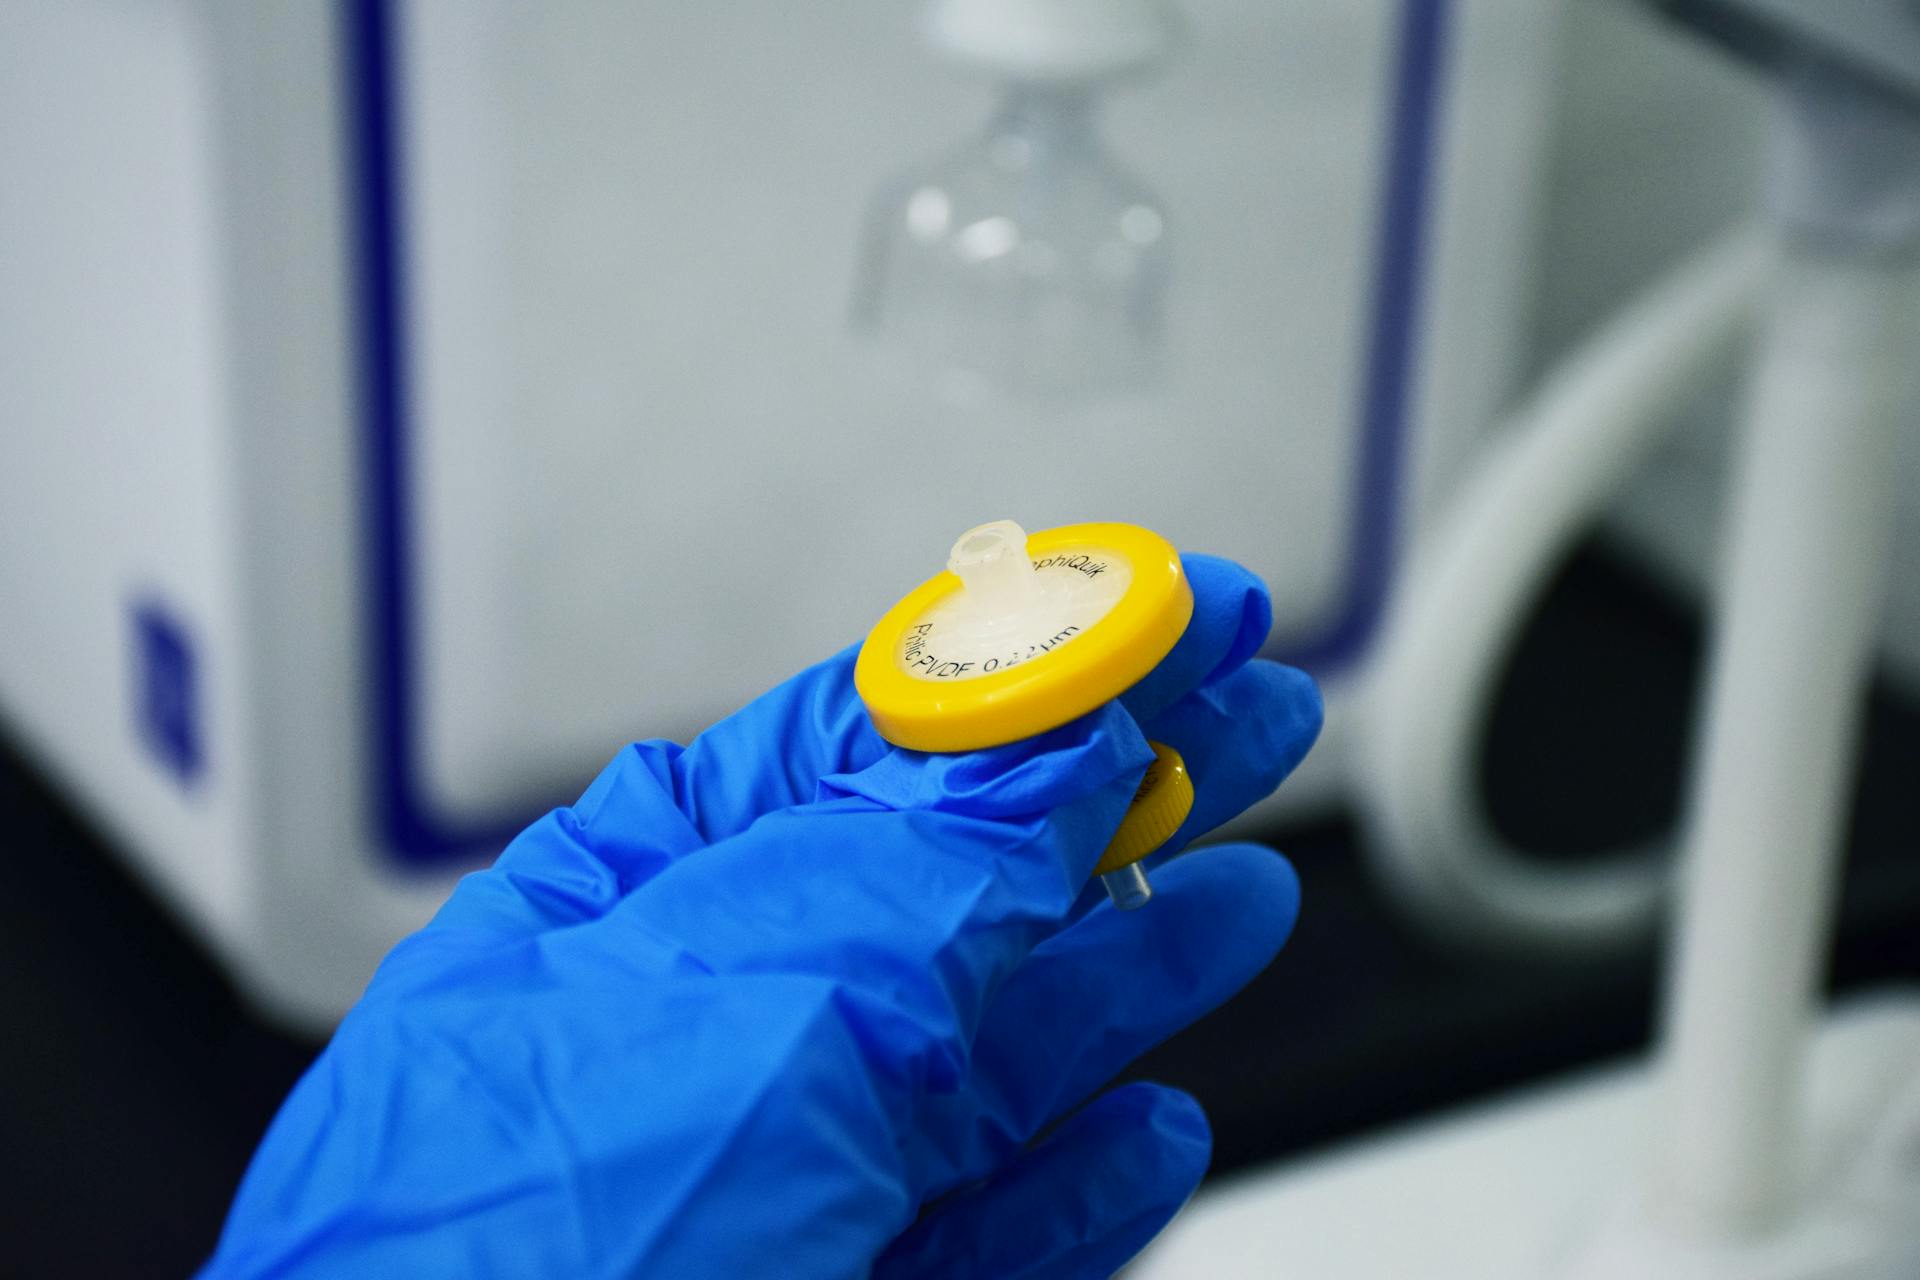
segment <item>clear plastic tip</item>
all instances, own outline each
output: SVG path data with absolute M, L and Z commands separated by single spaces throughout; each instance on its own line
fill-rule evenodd
M 1103 874 L 1100 878 L 1103 885 L 1118 910 L 1134 910 L 1146 904 L 1154 896 L 1151 884 L 1141 864 L 1134 863 L 1114 871 Z

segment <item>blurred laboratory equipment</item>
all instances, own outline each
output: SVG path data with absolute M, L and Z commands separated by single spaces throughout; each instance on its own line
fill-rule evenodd
M 1164 209 L 1156 195 L 1110 156 L 1098 132 L 1103 99 L 1119 79 L 1142 73 L 1163 57 L 1175 27 L 1174 13 L 1160 0 L 940 0 L 926 14 L 930 43 L 953 61 L 994 79 L 997 102 L 982 136 L 887 181 L 872 201 L 853 302 L 854 325 L 901 349 L 950 396 L 978 395 L 980 384 L 1027 396 L 1097 396 L 1153 379 L 1162 358 L 1164 299 L 1170 256 Z
M 327 7 L 77 0 L 0 8 L 0 160 L 14 177 L 0 194 L 0 404 L 19 463 L 0 466 L 0 700 L 10 735 L 78 800 L 266 1010 L 323 1027 L 356 995 L 382 952 L 540 808 L 570 799 L 622 741 L 689 734 L 853 635 L 943 550 L 901 531 L 967 527 L 984 511 L 1017 511 L 1046 527 L 1109 511 L 1248 564 L 1274 585 L 1276 652 L 1310 665 L 1328 691 L 1328 729 L 1287 804 L 1325 808 L 1344 788 L 1342 736 L 1400 552 L 1522 370 L 1561 2 L 1507 0 L 1362 4 L 1190 0 L 1173 57 L 1160 4 L 1062 1 L 1087 63 L 1043 77 L 1013 73 L 1007 29 L 1030 5 L 650 5 L 351 0 Z M 847 307 L 877 186 L 1035 94 L 1059 122 L 1099 103 L 1104 144 L 1050 150 L 1035 168 L 1003 172 L 975 145 L 984 201 L 1029 200 L 1070 160 L 1059 237 L 1098 233 L 1131 284 L 1035 294 L 1033 343 L 1068 323 L 1078 355 L 1004 388 L 974 365 L 967 391 L 899 373 L 886 332 L 849 333 Z M 964 264 L 953 282 L 883 273 L 883 297 L 968 324 L 1009 300 L 999 276 Z M 798 542 L 866 549 L 832 585 L 760 571 L 771 547 Z
M 1763 228 L 1735 233 L 1628 307 L 1552 377 L 1492 445 L 1414 568 L 1384 642 L 1373 708 L 1369 793 L 1391 881 L 1428 921 L 1486 944 L 1571 948 L 1636 941 L 1650 929 L 1671 876 L 1676 885 L 1664 1026 L 1652 1067 L 1579 1084 L 1398 1139 L 1362 1157 L 1304 1172 L 1224 1209 L 1217 1239 L 1196 1226 L 1192 1252 L 1162 1254 L 1163 1274 L 1199 1274 L 1253 1224 L 1277 1231 L 1343 1184 L 1344 1213 L 1388 1212 L 1381 1197 L 1454 1160 L 1507 1187 L 1501 1235 L 1430 1253 L 1448 1215 L 1474 1213 L 1466 1199 L 1397 1220 L 1389 1250 L 1328 1238 L 1312 1270 L 1349 1275 L 1395 1273 L 1389 1258 L 1421 1259 L 1421 1275 L 1786 1279 L 1905 1276 L 1920 1251 L 1919 1000 L 1904 992 L 1823 1016 L 1819 988 L 1831 942 L 1856 741 L 1882 621 L 1900 496 L 1898 442 L 1919 401 L 1912 353 L 1920 347 L 1920 13 L 1891 1 L 1832 7 L 1787 0 L 1665 0 L 1660 7 L 1764 67 L 1775 102 Z M 1548 567 L 1732 350 L 1750 346 L 1704 716 L 1678 868 L 1629 854 L 1576 873 L 1543 869 L 1503 843 L 1481 819 L 1462 763 L 1498 656 Z M 1579 1171 L 1545 1171 L 1547 1146 L 1583 1154 Z M 1635 1141 L 1604 1138 L 1598 1126 L 1623 1127 Z
M 1911 1167 L 1916 1118 L 1911 1084 L 1864 1099 L 1852 1127 L 1839 1129 L 1810 1109 L 1808 1054 L 1832 932 L 1858 735 L 1888 584 L 1898 491 L 1897 444 L 1913 421 L 1920 331 L 1920 12 L 1889 0 L 1843 13 L 1811 3 L 1666 1 L 1672 14 L 1761 62 L 1773 77 L 1776 115 L 1766 207 L 1778 247 L 1741 425 L 1726 563 L 1671 946 L 1674 954 L 1659 1065 L 1664 1093 L 1656 1175 L 1637 1208 L 1643 1219 L 1605 1237 L 1586 1260 L 1587 1274 L 1614 1274 L 1620 1261 L 1643 1260 L 1649 1275 L 1687 1254 L 1689 1274 L 1797 1277 L 1839 1273 L 1894 1276 L 1920 1252 L 1920 1170 Z M 1912 1048 L 1872 1065 L 1910 1083 L 1919 1056 Z M 1884 1168 L 1888 1141 L 1906 1145 L 1905 1170 Z M 1920 1002 L 1907 999 L 1907 1025 L 1920 1029 Z

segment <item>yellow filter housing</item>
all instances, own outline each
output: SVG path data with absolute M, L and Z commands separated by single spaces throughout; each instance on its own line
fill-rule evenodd
M 971 529 L 955 544 L 949 570 L 928 579 L 889 610 L 868 634 L 856 661 L 855 684 L 880 736 L 895 745 L 934 753 L 976 750 L 1037 735 L 1076 719 L 1120 695 L 1154 668 L 1185 632 L 1194 604 L 1177 550 L 1157 533 L 1122 522 L 1066 525 L 1028 535 L 1008 520 Z
M 1151 743 L 1155 758 L 1147 770 L 1122 823 L 1095 869 L 1095 875 L 1103 875 L 1126 867 L 1154 853 L 1172 837 L 1192 811 L 1195 795 L 1192 781 L 1181 755 L 1162 743 Z

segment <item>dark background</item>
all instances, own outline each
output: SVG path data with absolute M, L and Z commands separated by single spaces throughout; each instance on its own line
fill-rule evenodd
M 279 1101 L 318 1048 L 252 1018 L 207 955 L 149 898 L 108 848 L 18 752 L 0 742 L 0 834 L 10 875 L 0 903 L 0 1275 L 161 1277 L 189 1273 L 210 1248 L 247 1158 Z M 1643 1046 L 1649 1033 L 1655 964 L 1651 954 L 1556 965 L 1463 955 L 1426 941 L 1396 917 L 1368 878 L 1352 824 L 1271 833 L 1301 870 L 1306 908 L 1282 958 L 1233 1002 L 1143 1059 L 1136 1072 L 1191 1088 L 1214 1118 L 1217 1173 L 1302 1150 Z M 1576 558 L 1544 600 L 1508 673 L 1482 752 L 1490 811 L 1507 834 L 1554 857 L 1576 858 L 1673 827 L 1701 648 L 1698 618 L 1605 553 L 1591 549 Z M 1920 812 L 1920 709 L 1874 692 L 1854 813 L 1834 983 L 1843 989 L 1920 977 Z

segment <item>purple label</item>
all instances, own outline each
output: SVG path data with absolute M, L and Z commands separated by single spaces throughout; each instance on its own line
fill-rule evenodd
M 198 664 L 191 635 L 175 613 L 162 603 L 146 600 L 135 603 L 131 611 L 133 715 L 137 735 L 151 756 L 183 786 L 192 783 L 204 770 L 206 758 Z

